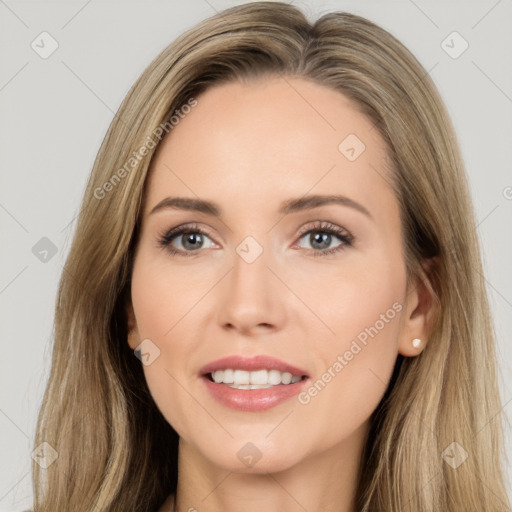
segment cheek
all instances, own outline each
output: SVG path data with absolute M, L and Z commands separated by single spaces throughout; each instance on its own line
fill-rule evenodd
M 148 336 L 149 332 L 161 339 L 172 326 L 177 308 L 182 308 L 181 303 L 182 292 L 176 286 L 172 275 L 165 271 L 164 265 L 159 264 L 145 253 L 142 249 L 135 262 L 132 277 L 132 298 L 138 326 L 140 334 Z
M 341 350 L 355 338 L 359 336 L 359 341 L 364 344 L 366 339 L 392 339 L 396 338 L 399 314 L 403 307 L 402 303 L 406 286 L 405 269 L 400 259 L 391 251 L 381 250 L 365 254 L 353 252 L 340 262 L 292 271 L 285 277 L 288 282 L 293 282 L 294 292 L 306 302 L 308 307 L 326 327 L 321 332 L 328 345 Z M 307 324 L 303 323 L 302 328 L 307 330 Z M 376 344 L 375 349 L 379 350 Z
M 386 259 L 385 254 L 355 269 L 350 274 L 344 275 L 343 282 L 339 281 L 325 303 L 337 305 L 329 309 L 328 318 L 336 334 L 330 359 L 341 357 L 344 373 L 349 375 L 353 381 L 372 382 L 381 387 L 389 378 L 397 355 L 405 286 L 405 271 L 400 264 L 393 264 L 391 259 Z
M 353 267 L 341 277 L 331 281 L 331 285 L 322 292 L 310 295 L 312 300 L 309 304 L 316 304 L 323 320 L 334 333 L 326 336 L 323 342 L 316 345 L 314 354 L 320 370 L 310 385 L 299 397 L 303 416 L 308 419 L 327 448 L 338 437 L 346 437 L 369 418 L 381 399 L 390 380 L 398 352 L 398 344 L 403 306 L 403 294 L 405 287 L 405 272 L 400 264 L 396 264 L 382 256 L 372 261 L 367 261 L 359 268 Z M 326 429 L 322 422 L 328 416 L 331 425 L 337 425 L 336 429 Z
M 166 343 L 171 341 L 184 323 L 189 322 L 189 315 L 193 317 L 198 304 L 211 287 L 212 273 L 208 265 L 199 266 L 172 264 L 166 258 L 165 252 L 152 254 L 150 249 L 142 248 L 135 262 L 132 277 L 132 299 L 139 331 L 141 337 L 153 337 Z M 180 345 L 187 342 L 185 338 Z
M 187 440 L 190 424 L 199 423 L 205 419 L 201 417 L 201 411 L 191 406 L 190 395 L 187 390 L 193 371 L 190 365 L 190 356 L 194 351 L 194 344 L 197 337 L 192 336 L 190 322 L 196 313 L 195 309 L 202 296 L 207 292 L 211 278 L 186 272 L 186 267 L 172 269 L 161 256 L 157 259 L 142 249 L 135 262 L 132 277 L 132 299 L 140 340 L 149 339 L 158 349 L 158 355 L 150 364 L 142 366 L 149 390 L 158 408 L 166 419 L 183 438 Z

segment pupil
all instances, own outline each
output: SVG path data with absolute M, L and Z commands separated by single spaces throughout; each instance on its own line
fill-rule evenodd
M 322 241 L 327 242 L 327 245 L 329 245 L 328 242 L 330 241 L 330 237 L 331 235 L 327 233 L 321 234 L 317 233 L 316 235 L 313 235 L 314 243 L 322 243 Z
M 184 245 L 185 245 L 185 248 L 190 242 L 191 246 L 190 248 L 194 249 L 198 247 L 200 244 L 201 239 L 201 235 L 199 233 L 198 235 L 194 234 L 189 234 L 189 235 L 185 237 L 186 241 Z

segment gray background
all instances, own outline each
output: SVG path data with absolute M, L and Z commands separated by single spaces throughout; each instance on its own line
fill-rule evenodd
M 2 229 L 0 291 L 2 318 L 0 325 L 0 511 L 20 510 L 32 506 L 30 464 L 35 423 L 49 369 L 54 303 L 58 281 L 69 247 L 79 203 L 98 148 L 116 109 L 134 81 L 156 54 L 186 29 L 219 10 L 245 2 L 202 0 L 182 2 L 160 1 L 0 1 L 0 106 L 1 154 L 0 224 Z M 293 3 L 314 18 L 327 11 L 344 10 L 363 15 L 393 33 L 416 55 L 437 84 L 453 119 L 467 169 L 476 210 L 487 284 L 496 327 L 502 396 L 506 416 L 512 416 L 512 0 L 429 2 L 425 0 L 308 2 L 298 0 Z M 468 42 L 469 48 L 456 59 L 447 54 L 441 43 L 455 30 Z M 44 60 L 30 45 L 45 30 L 58 42 L 58 49 Z M 56 254 L 49 253 L 43 262 L 31 249 L 45 236 L 55 245 Z M 512 459 L 511 426 L 507 426 L 507 456 Z M 451 39 L 452 53 L 461 49 L 462 40 Z

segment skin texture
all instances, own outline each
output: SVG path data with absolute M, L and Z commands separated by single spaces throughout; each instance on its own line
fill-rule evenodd
M 199 104 L 164 138 L 152 162 L 146 188 L 141 231 L 132 275 L 132 304 L 128 306 L 130 335 L 128 341 L 133 350 L 147 337 L 160 349 L 160 355 L 143 369 L 151 394 L 166 419 L 180 435 L 179 471 L 176 510 L 240 511 L 352 511 L 359 461 L 366 438 L 369 418 L 385 392 L 398 353 L 407 356 L 417 356 L 425 346 L 430 298 L 426 289 L 413 278 L 407 286 L 398 203 L 391 188 L 384 142 L 370 121 L 341 93 L 300 78 L 265 78 L 246 84 L 235 82 L 214 86 L 197 98 Z M 313 383 L 331 368 L 331 381 L 305 404 L 294 397 L 264 412 L 244 412 L 226 408 L 211 397 L 199 376 L 199 369 L 207 363 L 231 354 L 273 356 L 306 370 Z M 372 218 L 348 206 L 332 204 L 283 216 L 277 212 L 282 201 L 314 194 L 341 194 L 358 202 L 368 210 Z M 222 208 L 222 218 L 191 211 L 164 209 L 149 215 L 152 208 L 168 195 L 212 200 Z M 184 223 L 194 223 L 207 232 L 195 250 L 186 245 L 188 235 L 178 235 L 171 243 L 177 249 L 194 253 L 191 257 L 173 255 L 158 245 L 159 235 Z M 336 234 L 322 244 L 317 221 L 327 221 L 351 233 L 354 243 L 333 254 L 321 256 L 320 252 L 345 244 Z M 332 366 L 366 327 L 382 326 L 338 373 Z M 248 264 L 235 250 L 247 236 L 253 237 L 264 250 L 254 262 Z M 356 134 L 367 148 L 352 162 L 337 147 L 350 134 Z M 248 441 L 257 447 L 262 458 L 250 468 L 243 464 L 236 454 Z M 161 510 L 174 510 L 172 495 Z M 424 340 L 418 349 L 410 343 L 415 337 Z

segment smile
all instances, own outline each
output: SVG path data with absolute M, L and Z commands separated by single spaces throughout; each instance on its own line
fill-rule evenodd
M 219 384 L 225 384 L 232 388 L 239 389 L 263 389 L 275 386 L 293 384 L 300 381 L 304 376 L 299 375 L 293 375 L 289 372 L 283 372 L 273 369 L 269 370 L 265 369 L 254 371 L 250 371 L 230 369 L 213 371 L 209 374 L 212 381 Z
M 240 411 L 249 412 L 257 412 L 267 410 L 287 401 L 304 389 L 305 381 L 309 379 L 309 375 L 302 369 L 275 358 L 263 355 L 248 357 L 233 355 L 214 361 L 201 368 L 199 374 L 210 396 L 223 406 Z

